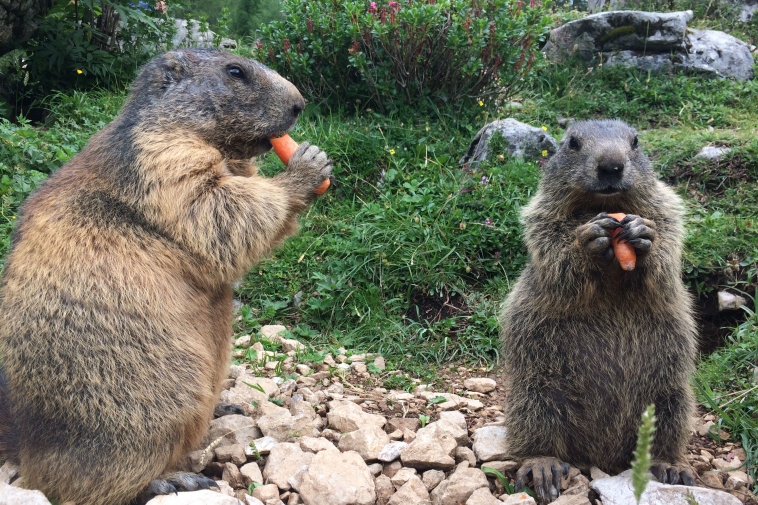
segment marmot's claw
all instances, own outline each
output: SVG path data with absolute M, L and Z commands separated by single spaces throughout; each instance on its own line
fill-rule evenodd
M 224 402 L 221 402 L 216 405 L 213 415 L 215 419 L 221 417 L 228 415 L 245 415 L 245 411 L 241 408 L 235 405 Z
M 532 486 L 536 494 L 541 505 L 545 505 L 557 499 L 559 495 L 561 486 L 562 475 L 568 475 L 569 465 L 555 458 L 549 457 L 542 457 L 540 458 L 531 458 L 524 461 L 516 476 L 515 490 L 519 491 L 524 488 L 529 476 L 531 476 Z
M 680 484 L 688 486 L 693 486 L 695 483 L 694 475 L 691 468 L 687 465 L 683 464 L 676 464 L 672 465 L 664 462 L 655 462 L 651 466 L 650 470 L 654 477 L 660 482 L 664 484 L 669 484 L 673 485 Z

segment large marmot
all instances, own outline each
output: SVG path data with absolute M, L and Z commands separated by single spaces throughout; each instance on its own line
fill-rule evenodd
M 542 503 L 556 499 L 560 489 L 560 476 L 569 463 L 581 467 L 596 466 L 610 473 L 629 468 L 643 411 L 648 404 L 655 403 L 657 427 L 652 448 L 654 474 L 662 482 L 693 484 L 693 474 L 683 461 L 694 403 L 690 384 L 696 356 L 696 333 L 691 300 L 680 277 L 683 236 L 683 202 L 671 189 L 657 179 L 646 156 L 641 152 L 635 131 L 619 120 L 577 122 L 568 129 L 557 153 L 547 162 L 538 191 L 522 214 L 530 261 L 506 300 L 501 317 L 505 356 L 507 441 L 510 455 L 525 460 L 516 477 L 520 487 L 531 477 Z M 614 255 L 609 232 L 620 224 L 607 213 L 625 213 L 621 234 L 635 248 L 639 258 L 634 271 L 623 271 Z
M 119 116 L 90 140 L 85 149 L 52 176 L 25 203 L 3 276 L 0 303 L 0 355 L 7 380 L 0 395 L 0 444 L 4 456 L 18 463 L 27 487 L 41 490 L 59 503 L 71 501 L 79 505 L 121 505 L 177 490 L 207 487 L 214 481 L 194 474 L 167 474 L 204 436 L 229 365 L 232 342 L 232 283 L 297 227 L 297 217 L 315 198 L 314 190 L 331 174 L 331 163 L 320 149 L 303 142 L 283 172 L 272 178 L 259 177 L 249 159 L 271 149 L 269 138 L 292 127 L 305 104 L 296 88 L 273 71 L 254 61 L 213 50 L 176 50 L 156 58 L 141 71 Z

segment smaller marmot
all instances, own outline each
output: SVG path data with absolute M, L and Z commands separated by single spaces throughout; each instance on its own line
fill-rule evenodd
M 269 179 L 258 175 L 250 159 L 271 149 L 270 138 L 291 128 L 306 104 L 294 85 L 258 62 L 214 50 L 176 50 L 156 58 L 140 72 L 118 117 L 90 140 L 86 148 L 48 179 L 25 203 L 0 285 L 0 352 L 5 379 L 0 372 L 0 447 L 3 457 L 18 463 L 26 485 L 61 503 L 70 501 L 80 505 L 124 505 L 158 495 L 216 485 L 210 478 L 171 471 L 204 437 L 231 359 L 233 282 L 297 228 L 297 217 L 316 197 L 314 191 L 331 175 L 331 163 L 324 152 L 303 142 L 283 172 Z
M 558 498 L 561 475 L 571 464 L 584 469 L 593 466 L 615 473 L 630 467 L 643 410 L 654 403 L 657 422 L 652 449 L 654 474 L 660 482 L 694 484 L 692 471 L 683 460 L 694 406 L 690 382 L 695 367 L 696 333 L 690 298 L 680 274 L 683 235 L 683 201 L 657 178 L 639 146 L 635 130 L 619 120 L 578 122 L 569 127 L 557 153 L 547 162 L 537 193 L 522 213 L 529 263 L 506 299 L 501 317 L 508 396 L 506 402 L 507 447 L 511 456 L 524 460 L 516 481 L 519 488 L 530 478 L 542 504 Z M 621 235 L 635 248 L 639 258 L 634 271 L 623 271 L 614 255 L 609 231 L 621 226 Z M 620 223 L 605 213 L 627 213 Z

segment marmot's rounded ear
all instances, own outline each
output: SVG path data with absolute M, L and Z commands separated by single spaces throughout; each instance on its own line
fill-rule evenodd
M 172 52 L 166 54 L 161 66 L 163 76 L 164 84 L 168 85 L 172 83 L 179 82 L 184 76 L 186 72 L 186 62 L 181 53 L 176 52 Z

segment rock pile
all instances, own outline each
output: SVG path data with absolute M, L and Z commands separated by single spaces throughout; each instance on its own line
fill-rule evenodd
M 188 456 L 184 470 L 202 473 L 216 480 L 221 490 L 206 490 L 153 498 L 149 505 L 528 505 L 536 503 L 526 493 L 507 494 L 502 481 L 482 468 L 491 467 L 512 483 L 519 463 L 508 458 L 501 404 L 505 395 L 499 378 L 476 376 L 482 372 L 462 367 L 452 368 L 443 377 L 447 391 L 436 393 L 430 385 L 418 384 L 413 393 L 381 387 L 393 372 L 373 374 L 384 361 L 375 355 L 326 354 L 316 362 L 300 363 L 299 346 L 290 342 L 292 349 L 284 353 L 260 351 L 261 360 L 253 365 L 232 366 L 221 399 L 242 407 L 247 415 L 228 415 L 213 420 L 202 446 Z M 688 460 L 701 476 L 702 484 L 718 490 L 652 484 L 641 503 L 686 503 L 685 494 L 691 491 L 701 505 L 756 503 L 747 488 L 751 479 L 739 468 L 747 456 L 738 443 L 715 446 L 708 434 L 717 427 L 713 415 L 699 418 Z M 631 505 L 628 475 L 610 477 L 597 469 L 584 473 L 574 467 L 562 484 L 563 493 L 554 505 Z M 41 494 L 20 489 L 11 468 L 0 470 L 0 503 L 48 505 Z M 264 327 L 264 333 L 276 335 L 280 328 Z M 248 354 L 249 348 L 241 347 L 238 354 Z M 250 338 L 237 341 L 249 347 Z

